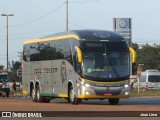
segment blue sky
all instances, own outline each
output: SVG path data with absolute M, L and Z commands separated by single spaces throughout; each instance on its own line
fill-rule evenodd
M 94 29 L 113 30 L 113 18 L 132 18 L 132 40 L 134 43 L 143 44 L 147 43 L 151 44 L 155 43 L 159 44 L 160 40 L 160 0 L 69 0 L 69 30 L 78 29 Z M 65 31 L 66 23 L 66 6 L 65 4 L 66 0 L 0 0 L 0 14 L 13 14 L 15 15 L 9 18 L 9 60 L 19 60 L 18 55 L 18 51 L 22 51 L 23 47 L 23 42 L 29 39 L 41 37 L 45 35 L 51 34 L 63 31 Z M 6 66 L 6 17 L 0 16 L 0 65 Z

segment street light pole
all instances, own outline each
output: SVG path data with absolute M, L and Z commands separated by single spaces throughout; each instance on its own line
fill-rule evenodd
M 6 30 L 7 32 L 6 36 L 7 40 L 7 72 L 8 70 L 8 16 L 15 16 L 12 14 L 1 14 L 1 16 L 6 16 L 7 20 Z
M 68 31 L 68 0 L 66 0 L 66 31 Z

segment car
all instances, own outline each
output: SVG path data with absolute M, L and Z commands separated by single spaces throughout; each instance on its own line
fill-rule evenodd
M 160 90 L 160 71 L 158 70 L 147 70 L 141 73 L 140 81 L 139 84 L 140 82 L 140 87 L 141 89 L 152 90 Z M 134 88 L 137 88 L 138 86 L 138 79 L 134 85 Z
M 134 83 L 135 83 L 137 79 L 137 75 L 130 75 L 130 86 L 132 90 L 134 87 Z

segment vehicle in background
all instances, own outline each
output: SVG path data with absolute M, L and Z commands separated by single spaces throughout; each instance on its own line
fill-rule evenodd
M 18 91 L 22 91 L 22 87 L 23 87 L 21 83 L 22 82 L 16 82 L 16 90 Z
M 10 87 L 10 81 L 9 76 L 7 71 L 1 70 L 0 73 L 0 92 L 2 92 L 2 82 L 5 81 L 6 83 L 6 97 L 9 97 Z
M 140 82 L 140 87 L 141 89 L 152 90 L 159 90 L 160 88 L 160 71 L 158 70 L 146 70 L 146 71 L 141 73 Z M 136 81 L 136 83 L 134 85 L 135 88 L 139 87 L 138 86 L 138 81 Z
M 137 75 L 130 75 L 130 86 L 132 90 L 134 87 L 134 83 L 135 83 L 137 79 Z

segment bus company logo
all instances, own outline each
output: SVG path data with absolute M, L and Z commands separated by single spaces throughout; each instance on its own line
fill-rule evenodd
M 106 91 L 109 91 L 109 87 L 106 87 Z
M 105 32 L 93 32 L 93 35 L 100 38 L 109 38 L 110 36 L 110 34 Z
M 61 66 L 61 73 L 62 85 L 65 81 L 66 75 L 66 66 L 64 61 L 62 61 Z

